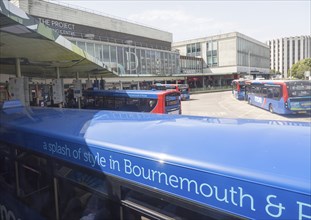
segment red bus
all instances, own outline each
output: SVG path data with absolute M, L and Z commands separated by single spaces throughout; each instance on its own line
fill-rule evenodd
M 170 89 L 178 91 L 181 93 L 181 100 L 189 100 L 190 98 L 190 89 L 188 84 L 155 84 L 151 86 L 152 89 L 161 90 L 170 90 Z
M 181 114 L 180 92 L 173 90 L 167 90 L 163 91 L 159 90 L 85 90 L 83 93 L 83 103 L 82 108 L 91 109 L 113 110 L 120 111 L 145 112 L 155 113 L 170 114 Z

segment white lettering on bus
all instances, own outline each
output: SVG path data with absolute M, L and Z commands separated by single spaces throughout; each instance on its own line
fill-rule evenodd
M 0 204 L 0 217 L 1 217 L 0 219 L 3 220 L 1 219 L 6 220 L 21 220 L 20 218 L 16 218 L 15 214 L 10 210 L 8 210 L 6 206 L 2 204 Z
M 310 214 L 311 212 L 311 204 L 309 204 L 303 203 L 298 201 L 297 203 L 299 207 L 298 215 L 298 219 L 301 220 L 304 218 L 311 219 L 311 215 L 307 215 L 303 213 L 305 213 L 303 209 L 304 208 L 308 210 L 308 211 L 305 212 Z
M 262 98 L 260 97 L 255 96 L 254 98 L 255 102 L 260 103 L 262 103 Z
M 124 173 L 128 175 L 133 175 L 137 178 L 142 178 L 160 184 L 164 184 L 181 190 L 185 190 L 190 193 L 194 193 L 210 199 L 214 199 L 220 202 L 230 203 L 241 208 L 245 207 L 249 207 L 252 211 L 256 211 L 255 206 L 254 198 L 249 194 L 244 193 L 242 187 L 238 187 L 238 189 L 231 187 L 230 189 L 224 188 L 206 183 L 200 183 L 195 180 L 168 174 L 167 173 L 145 168 L 141 166 L 133 164 L 130 160 L 124 158 Z

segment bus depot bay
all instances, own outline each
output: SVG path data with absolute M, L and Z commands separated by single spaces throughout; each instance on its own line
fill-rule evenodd
M 0 202 L 5 218 L 30 219 L 81 219 L 89 217 L 95 219 L 231 219 L 311 219 L 311 210 L 310 123 L 263 120 L 233 119 L 126 112 L 32 107 L 26 108 L 16 103 L 5 103 L 1 110 L 0 119 L 0 142 L 1 170 L 0 187 L 1 193 Z M 237 136 L 243 132 L 243 143 Z M 183 140 L 180 136 L 189 137 Z

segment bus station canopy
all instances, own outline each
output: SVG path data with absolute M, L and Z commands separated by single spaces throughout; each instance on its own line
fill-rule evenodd
M 33 17 L 27 14 L 22 10 L 6 0 L 0 0 L 0 73 L 16 75 L 16 61 L 19 57 L 21 72 L 22 76 L 45 78 L 56 78 L 57 68 L 59 68 L 60 78 L 75 78 L 78 72 L 80 77 L 86 77 L 90 74 L 103 75 L 114 75 L 114 72 L 112 71 L 100 61 L 87 53 L 50 28 L 41 23 Z

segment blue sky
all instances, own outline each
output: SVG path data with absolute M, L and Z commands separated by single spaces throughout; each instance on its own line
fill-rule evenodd
M 305 35 L 311 35 L 311 26 L 310 22 L 311 18 L 311 0 L 299 1 L 198 1 L 147 1 L 133 1 L 79 0 L 73 0 L 69 1 L 61 0 L 57 1 L 65 4 L 74 5 L 83 8 L 96 11 L 108 15 L 152 27 L 173 33 L 173 42 L 203 37 L 236 31 L 263 42 L 276 38 Z

